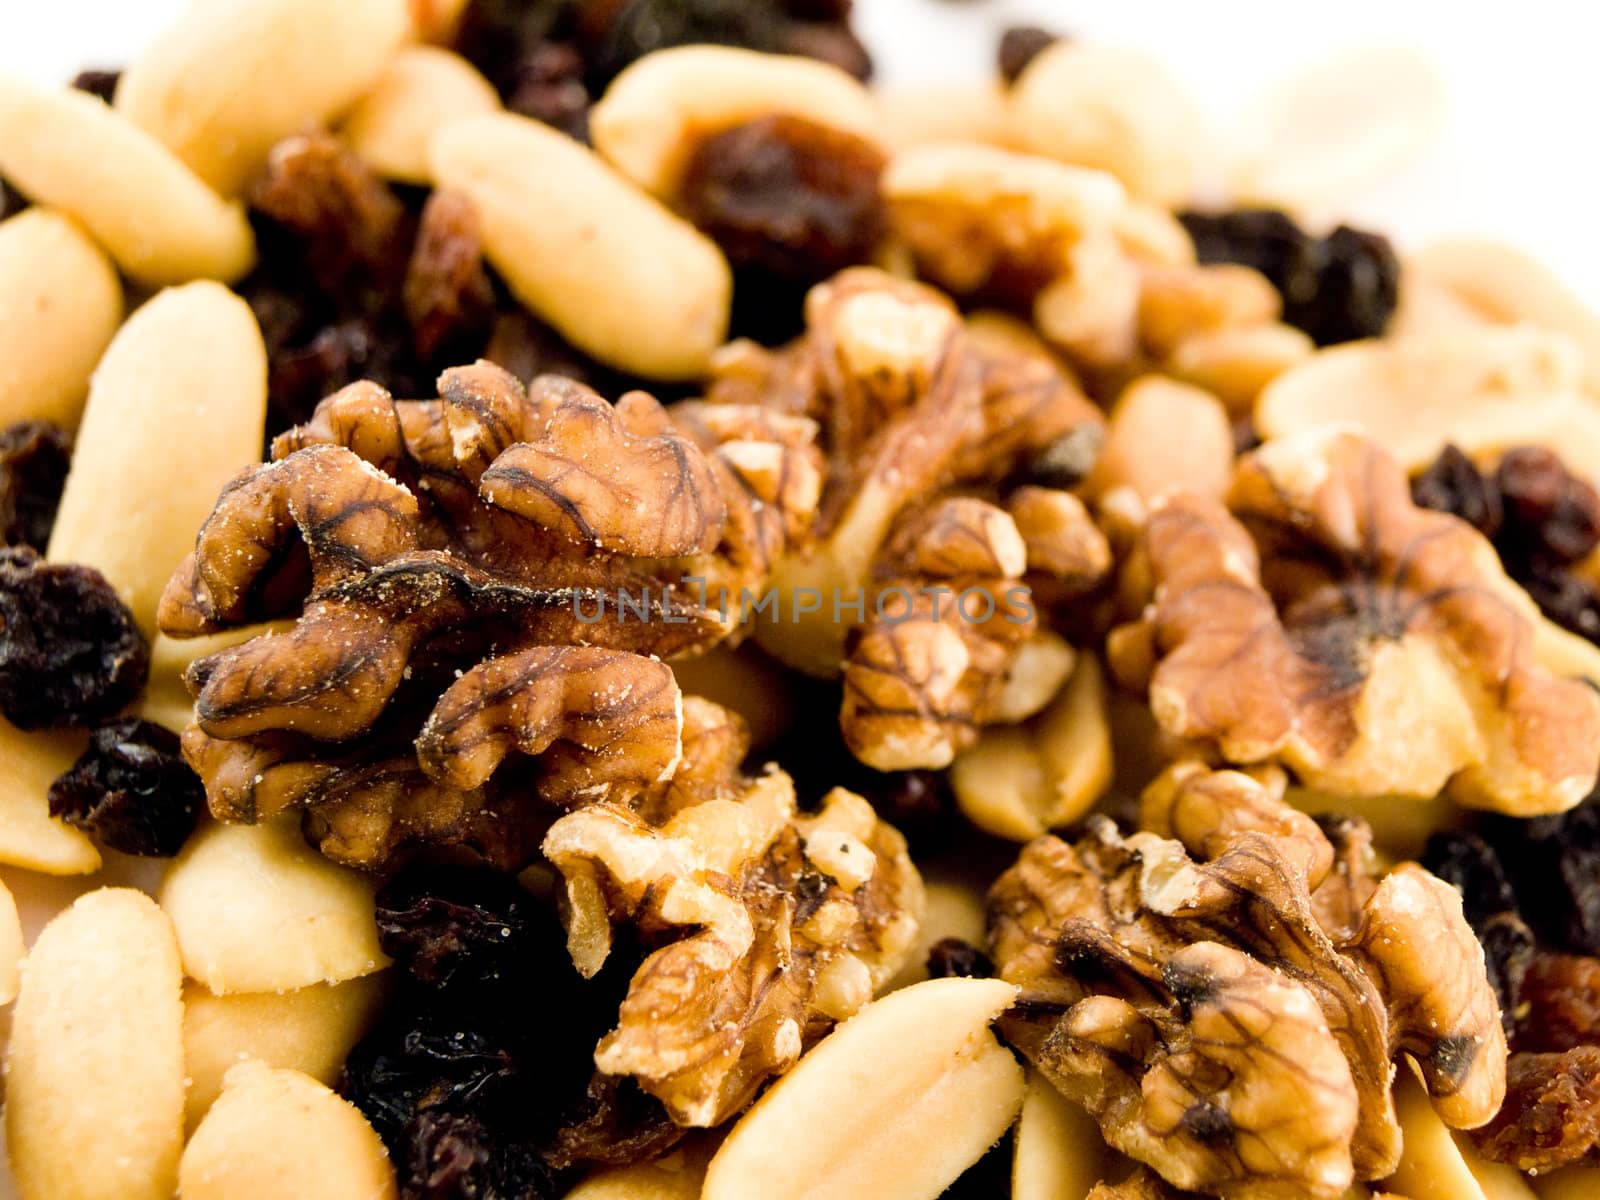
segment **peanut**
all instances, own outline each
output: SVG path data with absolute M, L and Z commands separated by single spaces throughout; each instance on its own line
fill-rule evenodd
M 1464 1136 L 1446 1128 L 1409 1066 L 1402 1066 L 1396 1081 L 1395 1104 L 1403 1136 L 1403 1151 L 1399 1167 L 1384 1184 L 1415 1200 L 1535 1200 L 1535 1194 L 1516 1169 L 1484 1159 Z
M 1118 177 L 1134 195 L 1169 208 L 1184 200 L 1193 190 L 1203 130 L 1195 107 L 1160 62 L 1135 51 L 1074 40 L 1059 42 L 1040 54 L 1023 73 L 1011 92 L 1011 136 L 1021 148 L 1066 162 L 1105 170 Z
M 996 81 L 964 85 L 901 87 L 874 90 L 873 95 L 878 107 L 880 127 L 886 144 L 897 151 L 938 143 L 976 143 L 1005 146 L 1009 138 L 1009 107 L 1007 90 Z
M 319 1082 L 299 1072 L 248 1061 L 229 1069 L 223 1091 L 184 1150 L 178 1179 L 180 1194 L 187 1200 L 384 1200 L 395 1195 L 395 1179 L 384 1146 L 359 1111 Z
M 1247 415 L 1266 385 L 1316 352 L 1311 338 L 1298 329 L 1274 322 L 1240 327 L 1226 327 L 1182 337 L 1173 349 L 1167 366 L 1175 376 L 1215 394 L 1232 414 Z
M 468 0 L 409 0 L 411 20 L 411 37 L 422 42 L 445 45 L 454 41 Z
M 1157 376 L 1146 376 L 1129 385 L 1113 406 L 1104 449 L 1089 482 L 1090 491 L 1100 497 L 1123 485 L 1131 488 L 1147 503 L 1167 491 L 1185 490 L 1220 497 L 1226 488 L 1232 470 L 1233 440 L 1230 420 L 1220 401 L 1206 391 Z
M 1105 1176 L 1117 1156 L 1105 1145 L 1094 1121 L 1081 1106 L 1067 1099 L 1048 1080 L 1036 1073 L 1030 1073 L 1027 1090 L 1016 1130 L 1012 1179 L 1012 1200 L 1078 1200 L 1089 1195 L 1095 1184 Z
M 327 861 L 303 842 L 296 817 L 258 825 L 210 825 L 193 836 L 173 864 L 159 890 L 160 903 L 173 920 L 187 973 L 215 993 L 287 991 L 323 982 L 336 983 L 374 973 L 389 964 L 377 944 L 371 880 Z
M 227 1071 L 249 1058 L 273 1067 L 291 1068 L 330 1086 L 336 1081 L 346 1056 L 376 1015 L 384 994 L 384 975 L 376 974 L 335 984 L 318 984 L 286 992 L 244 993 L 220 996 L 193 982 L 185 985 L 184 1045 L 188 1083 L 186 1125 L 192 1132 L 221 1092 Z
M 42 89 L 12 78 L 0 77 L 0 173 L 36 202 L 55 207 L 79 220 L 129 277 L 152 288 L 202 277 L 232 282 L 253 265 L 254 237 L 240 207 L 222 200 L 161 143 L 96 98 L 79 91 Z
M 71 218 L 47 208 L 35 208 L 0 223 L 0 426 L 28 419 L 46 419 L 71 429 L 79 420 L 92 371 L 123 317 L 123 296 L 116 272 L 102 251 Z
M 1590 1200 L 1600 1193 L 1600 1168 L 1584 1166 L 1574 1166 L 1551 1172 L 1532 1181 L 1533 1190 L 1540 1200 Z
M 600 1171 L 566 1194 L 565 1200 L 700 1200 L 705 1173 L 705 1151 L 697 1145 L 654 1162 Z
M 46 798 L 50 784 L 73 765 L 86 746 L 82 735 L 43 733 L 23 733 L 0 718 L 0 760 L 6 767 L 0 774 L 0 862 L 58 876 L 90 874 L 101 868 L 101 855 L 84 833 L 49 816 Z
M 595 149 L 624 175 L 657 196 L 672 198 L 688 157 L 699 138 L 773 113 L 792 115 L 881 145 L 880 118 L 870 93 L 852 77 L 836 67 L 809 58 L 766 54 L 726 46 L 692 45 L 663 50 L 643 57 L 619 74 L 590 114 L 590 131 Z
M 25 953 L 23 933 L 15 900 L 10 890 L 0 880 L 0 1006 L 9 1004 L 16 997 L 20 978 L 20 965 Z
M 536 121 L 507 114 L 488 114 L 452 123 L 434 136 L 429 159 L 437 186 L 464 191 L 477 204 L 487 254 L 519 299 L 581 349 L 610 364 L 654 378 L 683 379 L 702 375 L 725 336 L 731 300 L 731 270 L 717 247 L 582 146 Z
M 355 152 L 383 176 L 405 183 L 426 184 L 432 182 L 427 152 L 433 135 L 446 125 L 463 117 L 500 110 L 500 99 L 492 86 L 468 61 L 447 50 L 427 45 L 403 48 L 385 68 L 372 87 L 343 121 L 341 134 Z
M 170 922 L 147 896 L 131 889 L 107 888 L 85 894 L 44 928 L 24 964 L 7 1061 L 6 1132 L 21 1200 L 167 1199 L 174 1194 L 182 1138 L 184 1082 L 180 964 Z
M 250 307 L 219 285 L 201 282 L 165 291 L 135 313 L 113 340 L 91 381 L 89 400 L 49 548 L 50 559 L 94 565 L 117 588 L 148 636 L 154 634 L 157 603 L 168 578 L 181 562 L 221 489 L 240 469 L 259 460 L 266 410 L 266 353 Z
M 114 103 L 127 119 L 165 145 L 211 187 L 224 195 L 238 195 L 262 169 L 272 146 L 283 138 L 331 119 L 368 90 L 409 31 L 410 17 L 406 0 L 225 0 L 192 5 L 129 65 L 119 84 Z
M 871 1197 L 875 1200 L 933 1200 L 1004 1133 L 1021 1107 L 1023 1072 L 989 1032 L 988 1024 L 1013 1002 L 1017 989 L 1000 980 L 944 979 L 918 983 L 872 1003 L 816 1045 L 737 1122 L 709 1166 L 703 1200 L 823 1200 L 840 1197 Z M 839 1119 L 843 1105 L 850 1119 Z
M 1201 333 L 1255 328 L 1276 321 L 1281 311 L 1281 298 L 1265 277 L 1253 269 L 1235 264 L 1213 264 L 1178 268 L 1151 268 L 1144 273 L 1139 304 L 1139 334 L 1147 349 L 1161 357 L 1172 353 L 1180 343 Z

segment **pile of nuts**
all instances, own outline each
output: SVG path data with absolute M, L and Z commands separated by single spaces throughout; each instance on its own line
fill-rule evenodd
M 1199 111 L 1158 62 L 1036 28 L 1004 36 L 993 82 L 914 95 L 875 88 L 845 0 L 221 0 L 192 8 L 121 73 L 92 72 L 54 92 L 0 76 L 0 349 L 0 1002 L 7 1003 L 6 1148 L 19 1197 L 530 1197 L 1124 1198 L 1580 1197 L 1600 1187 L 1600 322 L 1538 266 L 1493 243 L 1447 242 L 1404 257 L 1379 233 L 1303 220 L 1305 195 L 1372 154 L 1282 148 L 1219 187 Z M 1428 80 L 1410 60 L 1385 54 L 1373 71 L 1417 102 L 1381 132 L 1426 129 Z M 1285 106 L 1299 115 L 1350 107 L 1330 75 Z

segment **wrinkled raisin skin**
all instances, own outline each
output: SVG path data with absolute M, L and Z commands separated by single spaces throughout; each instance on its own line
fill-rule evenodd
M 1060 35 L 1036 26 L 1018 26 L 1005 29 L 998 44 L 997 60 L 998 73 L 1005 83 L 1014 84 L 1038 56 L 1061 39 Z
M 1584 1045 L 1558 1054 L 1514 1053 L 1508 1061 L 1506 1102 L 1492 1123 L 1472 1135 L 1479 1148 L 1492 1160 L 1509 1164 L 1526 1171 L 1545 1171 L 1578 1162 L 1593 1161 L 1600 1143 L 1600 1047 Z
M 1503 522 L 1503 508 L 1500 490 L 1493 478 L 1485 476 L 1465 453 L 1453 444 L 1447 444 L 1436 459 L 1412 483 L 1413 500 L 1419 506 L 1454 515 L 1466 521 L 1492 541 L 1498 536 Z
M 1525 555 L 1532 559 L 1543 558 L 1563 566 L 1578 562 L 1600 546 L 1600 496 L 1591 485 L 1569 472 L 1556 452 L 1544 447 L 1528 446 L 1507 450 L 1496 469 L 1494 480 L 1504 505 L 1506 538 L 1513 543 L 1505 548 Z
M 510 876 L 488 869 L 450 865 L 415 865 L 403 870 L 378 891 L 376 913 L 381 947 L 402 970 L 421 983 L 442 989 L 464 982 L 480 990 L 523 983 L 532 984 L 530 968 L 559 959 L 562 950 L 561 931 Z
M 182 758 L 179 737 L 165 728 L 137 719 L 127 719 L 99 727 L 92 735 L 89 747 L 69 771 L 53 781 L 48 794 L 51 815 L 84 830 L 100 844 L 130 855 L 165 857 L 176 855 L 195 826 L 206 799 L 202 782 Z
M 1525 821 L 1500 820 L 1493 823 L 1490 833 L 1514 882 L 1525 916 L 1544 941 L 1575 954 L 1600 954 L 1600 802 L 1593 797 L 1568 813 Z
M 49 422 L 25 420 L 0 431 L 0 539 L 6 545 L 25 545 L 43 553 L 49 540 L 70 463 L 71 441 L 64 431 Z
M 1524 980 L 1523 995 L 1527 1008 L 1519 1021 L 1515 1049 L 1539 1052 L 1563 1052 L 1580 1045 L 1600 1045 L 1600 958 L 1545 953 L 1537 957 L 1530 967 Z
M 977 947 L 959 938 L 950 937 L 939 940 L 931 947 L 927 962 L 927 968 L 931 978 L 992 978 L 995 973 L 995 966 L 992 960 Z
M 505 1139 L 477 1118 L 465 1113 L 425 1110 L 412 1119 L 401 1137 L 408 1153 L 397 1169 L 398 1192 L 402 1200 L 554 1200 L 566 1190 L 538 1156 L 526 1146 Z
M 149 646 L 126 606 L 99 572 L 81 566 L 46 564 L 28 547 L 0 550 L 0 713 L 21 730 L 84 728 L 109 719 L 133 701 L 143 689 L 149 669 Z

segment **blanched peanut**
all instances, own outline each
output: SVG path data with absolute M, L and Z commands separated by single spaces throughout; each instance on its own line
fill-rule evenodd
M 116 272 L 102 251 L 71 218 L 46 208 L 33 208 L 0 223 L 0 427 L 28 419 L 48 420 L 69 428 L 78 424 L 91 374 L 122 318 L 123 298 Z
M 465 59 L 447 50 L 429 46 L 405 47 L 392 59 L 370 89 L 344 119 L 341 134 L 355 152 L 383 176 L 406 183 L 425 184 L 432 182 L 427 153 L 433 134 L 448 124 L 463 117 L 500 110 L 500 100 L 492 85 Z
M 174 862 L 159 891 L 160 902 L 173 921 L 187 974 L 216 993 L 287 991 L 324 982 L 335 983 L 371 974 L 389 964 L 377 944 L 372 881 L 330 862 L 304 843 L 295 816 L 257 825 L 209 825 L 194 835 Z
M 700 1200 L 707 1157 L 703 1149 L 694 1146 L 653 1162 L 601 1171 L 591 1176 L 567 1194 L 563 1200 Z
M 239 194 L 261 170 L 273 145 L 287 136 L 327 121 L 350 105 L 370 87 L 410 29 L 407 0 L 208 0 L 192 5 L 128 66 L 118 86 L 114 103 L 127 118 L 167 146 L 201 178 L 223 195 Z
M 1575 1166 L 1554 1171 L 1532 1180 L 1533 1190 L 1540 1200 L 1591 1200 L 1600 1193 L 1600 1168 L 1580 1166 Z
M 1005 146 L 1009 138 L 1009 93 L 997 80 L 967 85 L 896 87 L 873 90 L 885 143 L 896 151 L 932 144 L 961 142 Z
M 1516 1169 L 1484 1159 L 1464 1136 L 1447 1129 L 1408 1065 L 1402 1064 L 1396 1081 L 1395 1104 L 1403 1136 L 1403 1150 L 1399 1167 L 1384 1185 L 1414 1200 L 1533 1200 L 1536 1195 Z
M 1023 842 L 1080 819 L 1109 787 L 1114 769 L 1104 676 L 1093 654 L 1080 654 L 1071 678 L 1051 705 L 1026 726 L 996 726 L 984 731 L 977 745 L 959 755 L 951 769 L 950 782 L 962 811 L 976 826 L 993 835 Z
M 202 282 L 167 290 L 135 312 L 114 339 L 93 377 L 89 400 L 49 548 L 51 560 L 94 565 L 117 589 L 147 634 L 154 634 L 156 606 L 167 580 L 185 556 L 224 483 L 259 458 L 266 412 L 266 355 L 261 336 L 248 304 L 221 286 Z
M 590 113 L 589 129 L 596 150 L 626 176 L 657 196 L 673 197 L 688 155 L 700 138 L 760 117 L 778 113 L 794 116 L 880 144 L 880 118 L 871 94 L 855 79 L 835 66 L 805 57 L 772 55 L 726 46 L 692 45 L 666 49 L 644 56 L 619 74 Z
M 1186 336 L 1174 347 L 1167 365 L 1174 375 L 1216 395 L 1232 414 L 1246 415 L 1267 385 L 1316 351 L 1312 339 L 1297 328 L 1273 322 L 1251 326 L 1224 328 Z
M 180 964 L 170 922 L 147 896 L 131 889 L 105 888 L 86 894 L 53 920 L 40 935 L 23 966 L 7 1062 L 6 1129 L 10 1156 L 21 1200 L 168 1200 L 173 1194 L 182 1142 L 184 1082 Z
M 8 1004 L 16 997 L 19 981 L 19 967 L 25 952 L 23 933 L 15 901 L 9 889 L 0 880 L 0 1006 Z
M 1336 796 L 1294 784 L 1284 791 L 1284 800 L 1296 809 L 1314 817 L 1337 813 L 1364 820 L 1371 828 L 1375 847 L 1397 861 L 1420 857 L 1427 839 L 1432 833 L 1461 826 L 1465 817 L 1465 811 L 1443 796 L 1424 799 L 1388 796 Z
M 385 990 L 385 976 L 377 974 L 334 984 L 319 984 L 284 992 L 246 993 L 218 996 L 196 982 L 186 985 L 184 996 L 184 1050 L 189 1082 L 186 1111 L 188 1128 L 193 1131 L 222 1090 L 225 1073 L 242 1061 L 252 1059 L 273 1067 L 291 1068 L 330 1086 L 337 1078 L 347 1054 L 375 1017 Z
M 182 1200 L 384 1200 L 395 1195 L 395 1179 L 384 1146 L 358 1109 L 315 1080 L 299 1072 L 249 1061 L 230 1069 L 224 1089 L 183 1152 L 178 1182 Z
M 50 784 L 73 765 L 87 744 L 82 735 L 46 733 L 24 733 L 0 718 L 0 825 L 0 862 L 54 875 L 76 875 L 93 873 L 101 867 L 101 855 L 83 832 L 49 816 L 47 795 Z
M 927 960 L 934 945 L 944 939 L 955 937 L 981 948 L 985 937 L 985 902 L 982 887 L 970 881 L 938 877 L 938 868 L 923 868 L 924 910 L 918 929 L 916 946 L 902 968 L 884 989 L 891 991 L 929 979 Z
M 995 1039 L 988 1025 L 1013 1002 L 1017 988 L 998 980 L 951 978 L 918 983 L 873 1002 L 818 1043 L 737 1122 L 709 1166 L 703 1200 L 835 1200 L 842 1197 L 870 1197 L 874 1200 L 933 1200 L 1004 1133 L 1022 1104 L 1023 1075 L 1014 1058 Z
M 577 346 L 609 364 L 656 379 L 681 379 L 701 376 L 726 333 L 732 287 L 730 267 L 715 245 L 579 144 L 539 122 L 507 113 L 466 118 L 443 129 L 433 140 L 429 158 L 437 186 L 465 192 L 478 207 L 486 253 L 520 300 Z
M 1228 484 L 1233 458 L 1233 436 L 1227 412 L 1216 397 L 1198 388 L 1150 375 L 1131 384 L 1112 408 L 1104 449 L 1089 482 L 1090 491 L 1099 497 L 1126 485 L 1147 502 L 1168 491 L 1183 490 L 1220 497 Z
M 1117 1156 L 1105 1145 L 1095 1122 L 1081 1106 L 1067 1099 L 1045 1077 L 1030 1071 L 1027 1089 L 1016 1131 L 1012 1175 L 1012 1200 L 1082 1200 L 1107 1173 Z
M 1196 110 L 1175 80 L 1158 61 L 1136 51 L 1075 40 L 1057 42 L 1034 59 L 1012 89 L 1012 137 L 1020 147 L 1070 163 L 1103 169 L 1118 177 L 1133 194 L 1168 208 L 1184 200 L 1193 188 L 1203 132 Z
M 80 91 L 48 90 L 0 75 L 0 173 L 37 203 L 52 206 L 76 218 L 130 277 L 153 287 L 202 277 L 231 281 L 245 274 L 254 260 L 254 237 L 240 207 L 224 201 L 157 140 L 94 97 Z

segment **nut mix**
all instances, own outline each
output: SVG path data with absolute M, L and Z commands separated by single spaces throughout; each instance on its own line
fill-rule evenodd
M 18 1195 L 523 1197 L 1096 1198 L 1519 1195 L 1600 1185 L 1600 321 L 1541 267 L 1494 243 L 1449 242 L 1404 256 L 1381 235 L 1304 214 L 1435 117 L 1432 79 L 1406 54 L 1377 54 L 1371 73 L 1412 107 L 1383 113 L 1326 72 L 1282 102 L 1326 153 L 1286 141 L 1218 191 L 1198 110 L 1157 61 L 1032 26 L 1004 32 L 991 82 L 939 93 L 879 90 L 843 0 L 361 0 L 227 0 L 193 9 L 122 71 L 90 71 L 56 92 L 0 77 L 0 360 L 0 998 L 16 1001 L 7 1050 L 7 1142 Z

